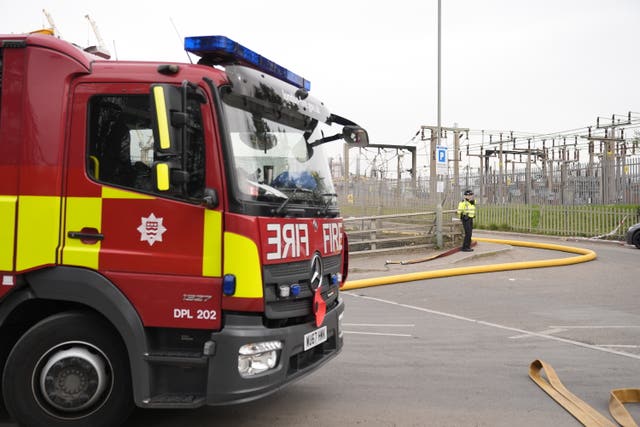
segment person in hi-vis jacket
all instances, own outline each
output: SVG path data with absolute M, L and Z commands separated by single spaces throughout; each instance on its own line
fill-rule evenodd
M 464 193 L 464 198 L 458 205 L 457 212 L 462 222 L 464 231 L 464 237 L 461 251 L 466 252 L 470 252 L 474 250 L 471 247 L 471 242 L 473 226 L 473 218 L 475 217 L 476 209 L 475 205 L 474 194 L 472 190 L 466 190 Z

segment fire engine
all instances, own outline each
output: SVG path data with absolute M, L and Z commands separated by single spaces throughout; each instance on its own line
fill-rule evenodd
M 341 322 L 344 306 L 339 291 L 347 276 L 347 244 L 324 144 L 338 139 L 360 147 L 368 144 L 367 132 L 349 119 L 331 113 L 324 104 L 310 95 L 309 81 L 225 36 L 186 37 L 184 49 L 199 58 L 198 64 L 110 61 L 48 34 L 0 35 L 0 366 L 3 398 L 8 412 L 18 423 L 29 426 L 114 426 L 122 423 L 134 408 L 191 408 L 244 402 L 264 396 L 320 367 L 339 353 L 343 344 Z

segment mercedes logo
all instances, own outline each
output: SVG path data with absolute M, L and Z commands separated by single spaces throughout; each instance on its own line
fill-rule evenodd
M 310 286 L 313 291 L 317 290 L 322 285 L 323 271 L 322 259 L 318 253 L 315 253 L 311 261 L 311 273 Z

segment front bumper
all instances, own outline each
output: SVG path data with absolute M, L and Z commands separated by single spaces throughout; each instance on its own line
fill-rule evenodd
M 327 327 L 327 341 L 304 352 L 304 335 L 318 328 L 312 323 L 272 329 L 264 327 L 260 317 L 234 314 L 225 316 L 225 325 L 223 330 L 212 334 L 211 339 L 215 346 L 215 352 L 209 360 L 206 405 L 221 405 L 245 402 L 259 398 L 274 392 L 291 382 L 311 373 L 337 355 L 342 350 L 343 340 L 339 333 L 339 316 L 344 312 L 344 303 L 341 299 L 338 304 L 326 314 L 323 325 Z M 273 369 L 250 378 L 243 378 L 238 371 L 238 349 L 245 344 L 273 340 L 281 340 L 283 345 L 277 366 Z

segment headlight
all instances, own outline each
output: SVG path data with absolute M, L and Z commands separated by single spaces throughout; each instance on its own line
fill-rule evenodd
M 282 348 L 282 341 L 269 341 L 244 345 L 239 349 L 238 364 L 238 370 L 241 376 L 248 377 L 256 375 L 276 367 L 278 362 L 279 353 Z

